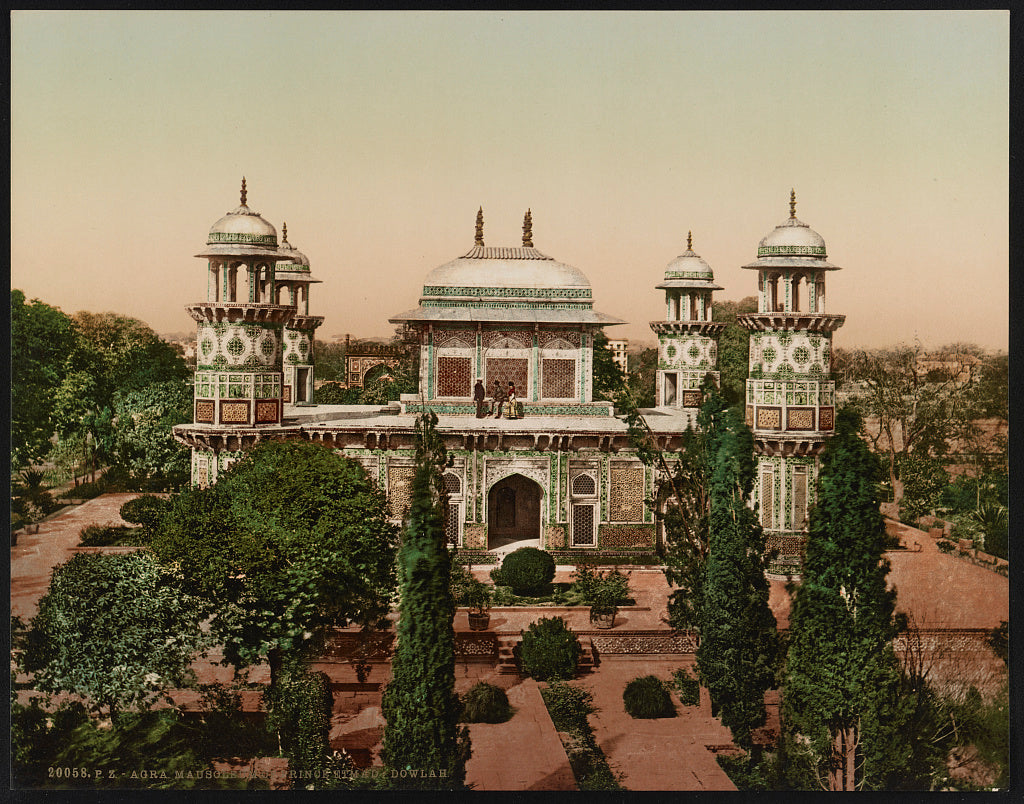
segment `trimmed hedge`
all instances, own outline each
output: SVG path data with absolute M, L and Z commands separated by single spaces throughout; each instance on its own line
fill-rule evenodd
M 162 517 L 171 507 L 171 501 L 166 499 L 149 494 L 146 494 L 123 503 L 120 509 L 120 515 L 125 521 L 143 526 L 151 530 L 156 527 Z
M 524 672 L 539 681 L 571 679 L 575 676 L 582 647 L 576 635 L 568 628 L 564 619 L 559 617 L 541 619 L 531 624 L 523 635 L 519 648 L 521 663 Z
M 542 592 L 553 580 L 555 573 L 555 561 L 548 552 L 533 547 L 523 547 L 512 552 L 503 561 L 501 567 L 491 571 L 491 576 L 496 585 L 509 586 L 517 594 L 528 594 L 532 592 Z
M 461 722 L 472 723 L 502 723 L 507 721 L 513 716 L 506 692 L 502 688 L 481 681 L 465 693 L 462 699 L 462 713 Z
M 92 524 L 83 528 L 80 532 L 80 545 L 88 547 L 133 546 L 145 546 L 149 544 L 149 536 L 144 528 L 138 528 L 108 524 Z
M 623 700 L 626 712 L 634 718 L 643 719 L 649 719 L 675 717 L 676 711 L 668 690 L 663 682 L 652 674 L 634 679 L 627 684 L 623 693 Z

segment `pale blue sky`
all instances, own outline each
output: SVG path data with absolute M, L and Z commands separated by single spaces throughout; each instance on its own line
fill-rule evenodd
M 196 258 L 211 223 L 237 204 L 239 178 L 248 176 L 249 204 L 279 228 L 287 220 L 290 241 L 307 254 L 322 285 L 314 287 L 310 312 L 327 316 L 318 334 L 387 335 L 388 316 L 415 306 L 424 275 L 471 247 L 476 207 L 484 207 L 488 245 L 517 245 L 524 209 L 532 207 L 535 246 L 590 276 L 598 309 L 632 322 L 615 334 L 653 341 L 647 322 L 664 315 L 659 282 L 666 264 L 684 249 L 687 229 L 730 300 L 754 293 L 757 278 L 738 266 L 755 258 L 758 240 L 788 216 L 789 188 L 797 188 L 798 216 L 826 238 L 830 259 L 845 269 L 829 276 L 829 309 L 849 316 L 835 344 L 875 346 L 918 338 L 931 346 L 958 339 L 1006 349 L 1008 336 L 1008 12 L 185 12 L 33 12 L 12 13 L 12 285 L 66 310 L 114 310 L 138 316 L 162 332 L 192 330 L 184 305 L 205 295 L 204 263 Z

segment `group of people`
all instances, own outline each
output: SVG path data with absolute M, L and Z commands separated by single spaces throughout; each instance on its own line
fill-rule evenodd
M 501 418 L 503 406 L 507 403 L 506 412 L 506 418 L 511 419 L 519 418 L 518 402 L 514 383 L 510 381 L 505 389 L 500 381 L 495 380 L 493 393 L 489 410 L 487 406 L 487 392 L 482 378 L 478 378 L 474 388 L 473 397 L 476 404 L 476 418 L 484 418 L 493 414 L 495 418 Z

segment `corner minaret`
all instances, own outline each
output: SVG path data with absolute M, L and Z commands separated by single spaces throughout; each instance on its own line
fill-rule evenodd
M 760 241 L 756 260 L 741 267 L 758 271 L 759 312 L 738 316 L 738 323 L 750 332 L 749 376 L 746 385 L 745 419 L 753 431 L 759 472 L 751 502 L 758 505 L 769 548 L 779 549 L 780 555 L 772 569 L 777 572 L 798 574 L 807 538 L 807 513 L 814 500 L 818 470 L 818 456 L 835 425 L 835 384 L 831 377 L 832 333 L 844 323 L 846 316 L 825 313 L 825 275 L 840 268 L 828 262 L 824 239 L 797 218 L 795 190 L 790 193 L 790 216 Z
M 712 291 L 723 289 L 713 282 L 713 272 L 709 264 L 692 250 L 692 232 L 687 232 L 687 250 L 667 265 L 663 282 L 655 287 L 665 290 L 666 316 L 664 321 L 651 322 L 650 327 L 658 336 L 659 344 L 656 380 L 656 406 L 698 408 L 703 403 L 700 388 L 705 376 L 711 374 L 717 386 L 720 379 L 717 364 L 717 339 L 726 324 L 712 321 Z
M 193 485 L 211 485 L 244 445 L 259 437 L 260 429 L 280 426 L 282 419 L 282 330 L 297 312 L 292 306 L 278 304 L 276 262 L 289 256 L 278 248 L 276 228 L 247 206 L 247 188 L 243 177 L 239 206 L 219 219 L 209 230 L 206 249 L 195 256 L 208 260 L 207 300 L 186 307 L 197 324 L 197 366 L 194 389 L 194 424 L 229 429 L 235 437 L 212 437 L 200 446 L 193 444 Z
M 277 302 L 290 305 L 295 312 L 284 328 L 283 353 L 283 403 L 288 404 L 308 405 L 313 403 L 314 375 L 314 348 L 315 330 L 323 323 L 323 316 L 309 316 L 309 285 L 322 281 L 312 277 L 308 258 L 300 251 L 289 243 L 287 237 L 287 224 L 283 223 L 280 252 L 290 256 L 276 264 L 276 282 Z

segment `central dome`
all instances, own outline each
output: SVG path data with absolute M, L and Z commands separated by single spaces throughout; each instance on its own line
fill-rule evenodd
M 431 288 L 560 289 L 586 289 L 588 297 L 591 286 L 585 274 L 577 268 L 555 260 L 532 247 L 497 247 L 475 246 L 465 255 L 433 269 L 424 280 L 424 296 L 434 295 Z

